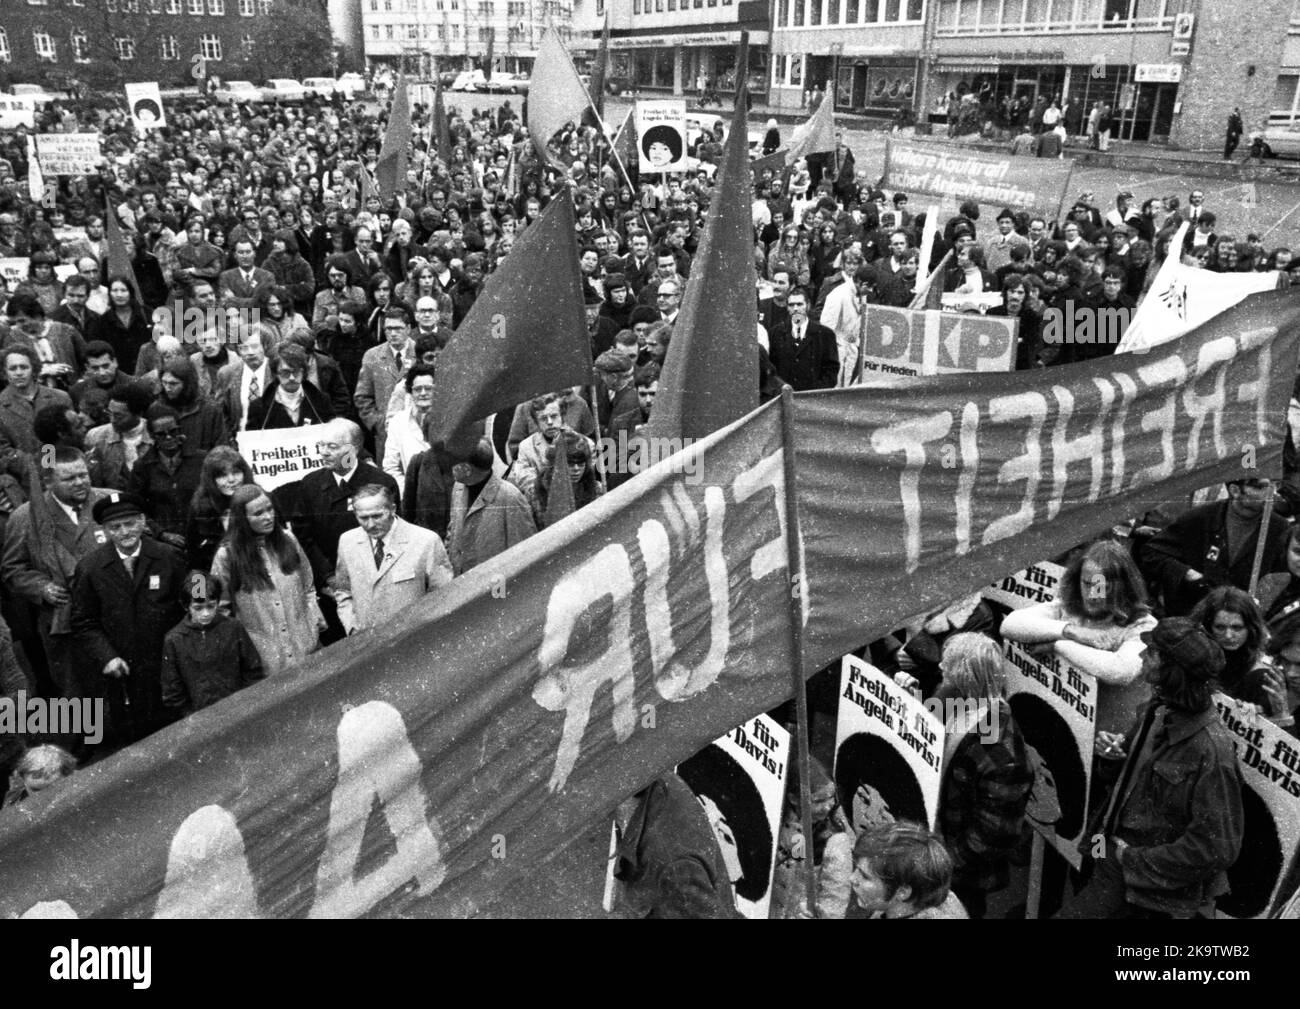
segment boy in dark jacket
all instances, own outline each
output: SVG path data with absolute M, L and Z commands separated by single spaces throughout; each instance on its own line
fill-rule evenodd
M 161 679 L 163 704 L 186 715 L 215 703 L 264 676 L 261 658 L 246 631 L 237 620 L 219 613 L 218 604 L 223 587 L 216 577 L 194 570 L 186 579 L 182 600 L 189 614 L 165 636 Z

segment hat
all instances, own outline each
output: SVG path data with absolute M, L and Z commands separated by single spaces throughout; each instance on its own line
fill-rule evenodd
M 648 306 L 644 305 L 640 305 L 634 308 L 629 317 L 629 325 L 634 326 L 640 323 L 648 323 L 652 324 L 658 322 L 660 318 L 656 311 Z
M 622 374 L 633 370 L 633 364 L 625 355 L 613 350 L 607 350 L 598 356 L 594 364 L 596 370 L 609 374 Z
M 94 521 L 101 526 L 114 519 L 145 514 L 145 506 L 141 498 L 131 493 L 114 491 L 98 500 L 92 510 Z
M 587 306 L 602 304 L 604 300 L 600 295 L 590 288 L 584 289 L 584 305 Z
M 1186 617 L 1173 617 L 1160 620 L 1153 630 L 1140 634 L 1141 642 L 1157 649 L 1175 662 L 1190 676 L 1207 680 L 1221 674 L 1226 664 L 1225 656 L 1221 648 L 1196 621 Z
M 605 289 L 607 292 L 618 289 L 623 289 L 629 287 L 626 279 L 622 273 L 613 273 L 606 276 L 605 283 Z
M 1133 193 L 1130 191 L 1123 191 L 1117 194 L 1116 200 L 1123 199 L 1133 200 Z

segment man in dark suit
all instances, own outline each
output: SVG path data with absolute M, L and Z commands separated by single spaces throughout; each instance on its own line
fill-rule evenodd
M 374 238 L 372 229 L 364 225 L 357 228 L 355 235 L 355 248 L 342 257 L 344 267 L 348 275 L 348 284 L 358 287 L 367 288 L 372 277 L 384 268 L 380 257 L 374 248 Z M 404 274 L 393 280 L 394 284 L 406 279 Z
M 345 418 L 336 418 L 322 426 L 319 447 L 324 466 L 311 472 L 300 481 L 281 488 L 275 493 L 280 510 L 290 518 L 294 531 L 310 562 L 322 612 L 329 626 L 323 638 L 327 643 L 343 638 L 344 630 L 338 620 L 333 594 L 339 536 L 358 526 L 349 501 L 362 486 L 375 484 L 387 487 L 397 502 L 399 494 L 395 480 L 370 462 L 361 459 L 363 436 L 359 425 Z
M 626 279 L 637 297 L 656 274 L 656 259 L 651 255 L 649 235 L 645 232 L 638 230 L 630 233 L 629 238 L 630 253 L 623 259 L 620 271 Z
M 97 548 L 78 562 L 72 600 L 72 630 L 79 653 L 83 696 L 105 698 L 109 712 L 102 745 L 111 748 L 135 742 L 162 727 L 169 719 L 162 704 L 161 675 L 164 636 L 184 616 L 179 597 L 186 569 L 178 553 L 145 536 L 144 502 L 130 493 L 115 492 L 97 501 L 92 514 L 110 542 Z
M 237 266 L 222 273 L 219 280 L 219 296 L 223 307 L 233 307 L 247 311 L 259 305 L 262 296 L 276 285 L 275 277 L 271 272 L 255 265 L 255 248 L 251 240 L 245 238 L 236 243 L 234 251 Z
M 796 391 L 835 387 L 839 368 L 837 344 L 834 332 L 819 323 L 809 321 L 807 295 L 800 289 L 794 289 L 788 296 L 789 320 L 777 326 L 769 335 L 769 355 L 772 363 L 783 380 Z
M 73 274 L 65 283 L 63 301 L 50 317 L 51 321 L 65 324 L 73 328 L 84 339 L 92 322 L 100 314 L 87 307 L 91 288 L 89 281 L 79 275 Z M 78 349 L 81 355 L 77 365 L 84 366 L 84 342 Z
M 623 444 L 630 444 L 636 428 L 641 422 L 640 400 L 633 382 L 634 372 L 633 363 L 618 351 L 608 350 L 599 355 L 594 365 L 604 391 L 599 401 L 600 428 L 603 436 L 618 446 L 621 432 L 625 432 Z M 633 472 L 628 468 L 628 452 L 617 452 L 608 460 L 611 464 L 604 474 L 607 488 L 612 489 L 631 478 Z

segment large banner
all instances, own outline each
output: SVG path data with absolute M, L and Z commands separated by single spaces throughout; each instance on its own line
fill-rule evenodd
M 1014 362 L 1018 319 L 931 310 L 919 310 L 872 305 L 867 308 L 863 356 L 865 376 L 874 373 L 888 375 L 925 376 L 963 372 L 1011 371 Z
M 1055 219 L 1065 200 L 1073 164 L 1071 160 L 1027 158 L 950 146 L 898 141 L 887 137 L 883 187 L 911 194 L 929 194 L 961 201 L 969 200 L 988 205 L 1038 211 Z
M 837 723 L 834 776 L 845 811 L 849 813 L 856 832 L 902 820 L 934 826 L 937 815 L 945 741 L 945 723 L 923 703 L 881 671 L 850 654 L 842 659 Z
M 1021 729 L 1035 774 L 1026 814 L 1031 826 L 1077 869 L 1082 865 L 1078 846 L 1088 822 L 1088 801 L 1096 724 L 1097 680 L 1054 654 L 1033 655 L 1017 642 L 1004 641 L 1007 695 L 1016 725 Z
M 19 126 L 23 126 L 29 129 L 33 129 L 35 125 L 35 104 L 33 99 L 8 95 L 0 95 L 0 129 L 13 129 Z
M 635 128 L 639 143 L 639 172 L 648 173 L 686 171 L 687 166 L 686 106 L 683 100 L 666 99 L 638 100 L 635 106 Z
M 317 425 L 305 425 L 301 427 L 242 431 L 237 436 L 238 451 L 249 463 L 254 475 L 254 481 L 268 491 L 300 480 L 310 472 L 324 465 L 318 447 L 321 437 L 321 428 Z
M 702 804 L 715 833 L 734 888 L 737 909 L 747 918 L 761 919 L 768 918 L 777 848 L 791 754 L 789 732 L 766 715 L 759 715 L 732 730 L 678 766 L 677 771 Z
M 771 404 L 680 453 L 466 575 L 388 625 L 336 644 L 294 672 L 259 683 L 24 802 L 21 816 L 0 817 L 0 918 L 29 910 L 96 915 L 471 915 L 661 772 L 791 695 L 789 615 L 793 598 L 806 620 L 803 673 L 810 674 L 921 613 L 1061 551 L 1156 502 L 1226 478 L 1278 472 L 1286 411 L 1300 352 L 1300 298 L 1286 291 L 1252 296 L 1202 329 L 1152 351 L 1025 373 L 952 375 L 795 395 L 796 491 L 806 578 L 792 586 L 786 560 L 783 461 L 777 404 Z
M 1224 725 L 1231 731 L 1243 778 L 1244 837 L 1240 856 L 1228 873 L 1231 892 L 1217 901 L 1218 915 L 1239 918 L 1269 917 L 1281 909 L 1289 893 L 1287 885 L 1296 866 L 1300 840 L 1300 741 L 1262 716 L 1253 705 L 1219 694 L 1214 699 Z
M 466 575 L 386 627 L 345 639 L 290 675 L 273 677 L 164 730 L 143 744 L 87 769 L 0 821 L 0 918 L 26 912 L 121 916 L 467 916 L 650 780 L 790 695 L 790 584 L 778 402 L 679 454 Z
M 94 174 L 103 160 L 98 133 L 52 134 L 38 134 L 35 138 L 41 171 L 48 176 L 62 175 L 77 176 Z

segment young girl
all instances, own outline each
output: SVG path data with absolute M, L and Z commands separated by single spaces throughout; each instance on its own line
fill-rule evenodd
M 225 536 L 230 514 L 231 498 L 235 490 L 244 484 L 254 482 L 251 467 L 235 449 L 228 446 L 218 446 L 210 451 L 205 458 L 199 487 L 191 502 L 186 528 L 186 548 L 190 567 L 205 570 L 210 568 L 218 546 Z
M 219 602 L 225 586 L 217 579 L 197 569 L 186 578 L 181 599 L 188 615 L 165 636 L 161 677 L 163 704 L 186 715 L 210 705 L 264 677 L 260 656 L 247 632 L 237 620 L 220 612 Z
M 3 805 L 8 806 L 16 803 L 49 787 L 58 781 L 71 775 L 76 768 L 76 759 L 61 747 L 46 744 L 33 747 L 20 758 L 13 775 Z

